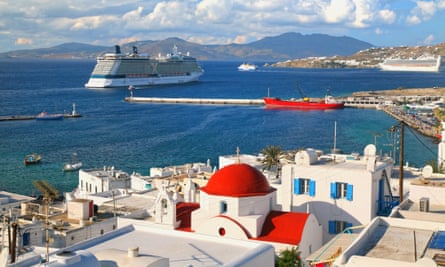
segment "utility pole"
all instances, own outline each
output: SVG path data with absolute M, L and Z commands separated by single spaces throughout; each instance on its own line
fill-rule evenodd
M 404 176 L 403 171 L 404 149 L 404 122 L 402 121 L 400 121 L 400 144 L 399 153 L 400 151 L 399 160 L 399 198 L 400 198 L 399 202 L 401 203 L 403 200 L 403 180 Z

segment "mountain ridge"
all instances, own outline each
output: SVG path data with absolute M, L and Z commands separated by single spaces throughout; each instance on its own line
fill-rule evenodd
M 133 46 L 137 46 L 139 53 L 146 53 L 154 56 L 171 52 L 173 45 L 177 45 L 180 51 L 184 51 L 188 52 L 199 60 L 266 61 L 275 61 L 302 58 L 312 56 L 332 56 L 336 55 L 343 56 L 351 55 L 361 50 L 372 47 L 372 44 L 351 37 L 343 36 L 339 37 L 322 34 L 314 34 L 304 35 L 300 33 L 290 32 L 274 36 L 266 37 L 260 40 L 245 44 L 209 45 L 203 45 L 186 41 L 176 37 L 172 37 L 162 40 L 149 40 L 132 42 L 121 45 L 122 53 L 131 52 Z M 114 46 L 100 46 L 74 42 L 70 42 L 47 48 L 42 48 L 10 51 L 8 52 L 0 53 L 0 58 L 95 58 L 104 53 L 114 51 Z

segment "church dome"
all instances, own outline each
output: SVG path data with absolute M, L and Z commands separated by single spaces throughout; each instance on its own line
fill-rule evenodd
M 206 186 L 200 189 L 210 195 L 215 195 L 235 197 L 243 197 L 265 195 L 275 190 L 269 185 L 269 184 L 265 176 L 257 169 L 247 164 L 239 163 L 241 164 L 234 164 L 226 166 L 214 174 L 209 180 Z

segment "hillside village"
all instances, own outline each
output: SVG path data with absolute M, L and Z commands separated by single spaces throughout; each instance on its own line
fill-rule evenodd
M 388 58 L 403 58 L 405 59 L 414 58 L 431 55 L 445 55 L 445 43 L 432 46 L 419 46 L 411 47 L 407 46 L 393 47 L 371 48 L 357 52 L 357 53 L 351 56 L 314 57 L 295 59 L 279 62 L 269 65 L 275 67 L 285 67 L 308 68 L 378 68 L 380 63 L 381 63 Z
M 36 183 L 44 198 L 36 198 L 0 191 L 0 209 L 2 217 L 2 248 L 2 260 L 9 266 L 56 266 L 155 266 L 271 266 L 287 251 L 294 253 L 303 266 L 381 266 L 445 266 L 444 242 L 445 224 L 444 176 L 429 165 L 419 169 L 393 165 L 395 160 L 387 155 L 378 155 L 375 145 L 369 144 L 359 153 L 345 154 L 338 150 L 327 154 L 315 148 L 297 150 L 291 154 L 283 154 L 274 147 L 265 148 L 259 155 L 240 154 L 219 156 L 219 169 L 206 162 L 156 168 L 151 168 L 149 177 L 136 173 L 129 174 L 109 165 L 103 168 L 79 170 L 78 186 L 60 198 L 50 184 L 43 180 Z M 438 146 L 438 165 L 443 166 L 445 151 L 445 130 Z

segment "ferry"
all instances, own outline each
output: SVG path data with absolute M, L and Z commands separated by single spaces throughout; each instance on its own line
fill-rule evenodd
M 245 63 L 244 63 L 238 66 L 238 68 L 239 71 L 253 71 L 257 70 L 257 66 L 253 64 Z
M 444 70 L 445 62 L 445 58 L 441 56 L 419 56 L 421 57 L 407 59 L 397 58 L 389 58 L 384 60 L 379 66 L 381 70 L 388 71 L 410 71 L 433 72 L 438 72 Z
M 120 46 L 115 45 L 115 53 L 108 53 L 97 58 L 97 63 L 88 81 L 85 85 L 86 88 L 98 88 L 125 87 L 134 86 L 134 88 L 154 85 L 175 84 L 179 84 L 197 81 L 204 71 L 198 63 L 196 59 L 188 54 L 184 55 L 178 51 L 176 46 L 173 47 L 172 53 L 165 56 L 160 56 L 153 58 L 148 55 L 139 54 L 136 46 L 133 46 L 133 51 L 129 54 L 122 54 Z

